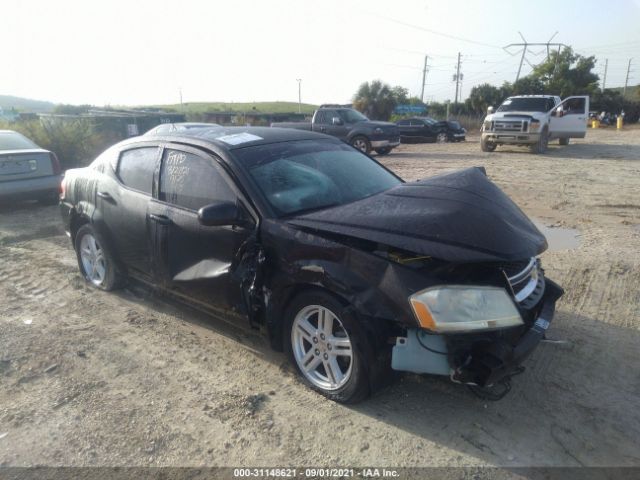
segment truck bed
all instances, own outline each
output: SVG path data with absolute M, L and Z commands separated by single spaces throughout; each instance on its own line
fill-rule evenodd
M 270 124 L 271 127 L 280 128 L 288 128 L 295 129 L 312 131 L 312 122 L 274 122 Z

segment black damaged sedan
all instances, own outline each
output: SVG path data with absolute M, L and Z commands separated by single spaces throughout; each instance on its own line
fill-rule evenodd
M 350 403 L 363 399 L 399 371 L 443 375 L 487 395 L 499 396 L 508 390 L 509 378 L 522 370 L 521 363 L 545 335 L 562 289 L 545 277 L 537 256 L 548 247 L 545 238 L 522 212 L 478 167 L 414 182 L 406 182 L 368 156 L 334 138 L 309 132 L 273 128 L 213 128 L 134 138 L 118 144 L 103 153 L 89 167 L 67 171 L 62 187 L 61 214 L 77 255 L 80 270 L 89 283 L 104 290 L 114 289 L 130 276 L 225 320 L 263 331 L 275 350 L 285 350 L 305 383 L 333 400 Z

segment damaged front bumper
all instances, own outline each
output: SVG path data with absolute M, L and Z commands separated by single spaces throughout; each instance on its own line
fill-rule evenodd
M 518 372 L 520 365 L 533 351 L 544 337 L 547 329 L 554 316 L 556 302 L 563 294 L 563 289 L 547 278 L 545 291 L 536 311 L 538 312 L 534 320 L 523 329 L 515 329 L 485 333 L 438 335 L 419 328 L 408 328 L 406 337 L 398 337 L 392 351 L 392 369 L 423 374 L 449 375 L 453 382 L 482 387 L 490 387 Z

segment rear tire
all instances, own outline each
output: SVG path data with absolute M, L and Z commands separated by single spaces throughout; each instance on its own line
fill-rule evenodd
M 387 155 L 392 151 L 392 148 L 388 147 L 383 148 L 375 149 L 375 151 L 377 154 L 382 156 Z
M 353 147 L 357 149 L 366 154 L 369 154 L 371 151 L 371 143 L 366 137 L 361 135 L 357 135 L 350 142 Z
M 118 272 L 115 261 L 108 244 L 95 230 L 90 224 L 84 224 L 78 231 L 76 235 L 74 244 L 80 271 L 86 281 L 97 288 L 107 291 L 110 291 L 120 286 L 122 278 Z
M 366 336 L 357 319 L 350 309 L 331 295 L 319 290 L 306 291 L 295 298 L 287 310 L 283 332 L 283 341 L 286 353 L 298 372 L 303 383 L 331 400 L 341 403 L 357 403 L 370 395 L 369 368 L 372 362 L 371 350 Z
M 495 143 L 487 141 L 485 138 L 481 138 L 481 150 L 484 152 L 492 152 L 496 149 L 497 145 Z
M 569 145 L 570 141 L 570 139 L 568 138 L 560 138 L 559 140 L 559 144 L 563 146 Z

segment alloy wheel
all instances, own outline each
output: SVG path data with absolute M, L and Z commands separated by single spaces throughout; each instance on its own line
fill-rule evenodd
M 89 281 L 99 287 L 105 280 L 107 271 L 107 265 L 103 250 L 92 234 L 86 234 L 81 238 L 80 249 L 80 256 L 85 274 Z
M 446 143 L 447 141 L 447 135 L 444 133 L 439 133 L 436 138 L 437 143 Z
M 298 312 L 293 322 L 291 337 L 293 354 L 298 366 L 306 378 L 315 386 L 321 389 L 329 391 L 336 390 L 345 385 L 351 376 L 353 361 L 353 355 L 352 344 L 348 334 L 339 318 L 327 308 L 319 305 L 309 305 Z

